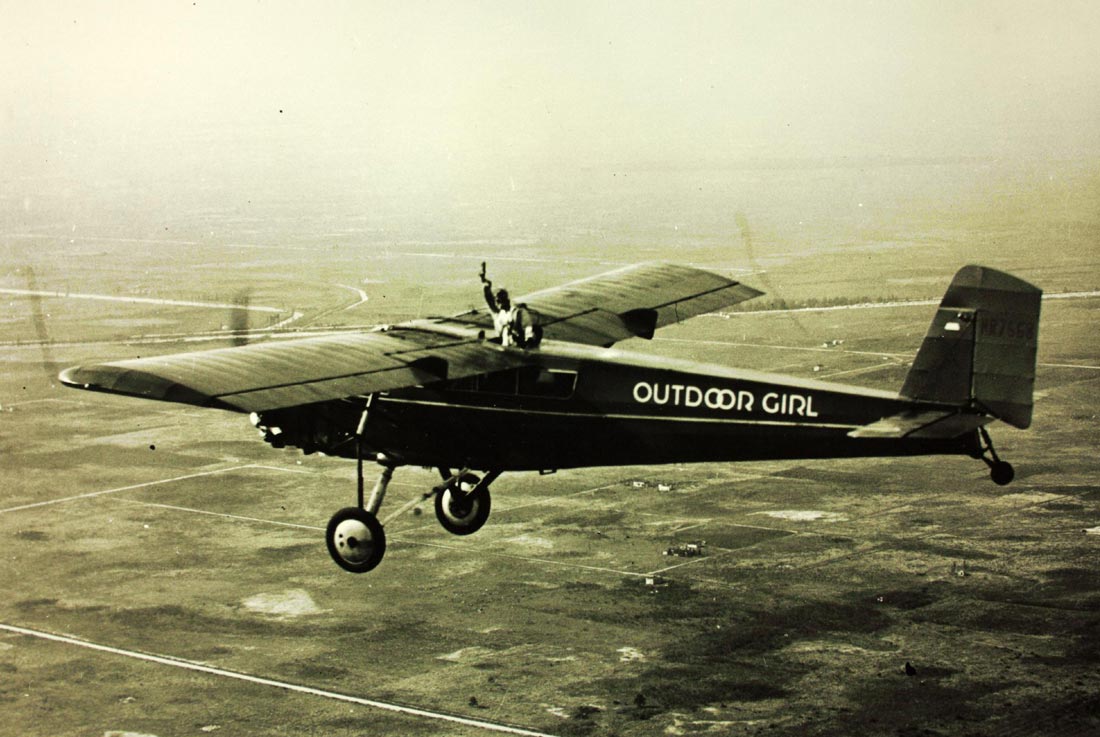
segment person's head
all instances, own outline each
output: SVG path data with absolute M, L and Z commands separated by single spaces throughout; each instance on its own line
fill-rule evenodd
M 496 301 L 499 307 L 503 309 L 508 309 L 510 306 L 510 299 L 507 290 L 502 288 L 497 291 L 496 296 Z

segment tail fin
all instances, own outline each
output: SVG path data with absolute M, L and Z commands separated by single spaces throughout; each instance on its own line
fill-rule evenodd
M 985 267 L 970 265 L 959 270 L 948 289 L 906 379 L 901 394 L 904 398 L 960 405 L 983 411 L 1019 428 L 1027 428 L 1031 423 L 1039 319 L 1042 290 L 1009 274 Z

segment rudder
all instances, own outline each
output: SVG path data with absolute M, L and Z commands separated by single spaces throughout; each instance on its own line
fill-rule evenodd
M 1031 423 L 1039 319 L 1042 291 L 1033 285 L 1009 274 L 983 266 L 967 265 L 957 272 L 943 299 L 901 390 L 901 396 L 912 400 L 948 403 L 983 411 L 1019 428 L 1027 428 Z

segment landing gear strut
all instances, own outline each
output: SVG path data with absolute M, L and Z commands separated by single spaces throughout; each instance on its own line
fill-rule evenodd
M 1008 485 L 1013 480 L 1015 475 L 1013 466 L 1009 463 L 1000 459 L 993 446 L 992 441 L 985 427 L 979 427 L 979 432 L 981 443 L 979 458 L 989 466 L 991 478 L 995 484 L 1002 486 Z

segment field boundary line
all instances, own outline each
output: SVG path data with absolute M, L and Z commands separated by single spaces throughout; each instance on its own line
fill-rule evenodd
M 0 623 L 0 629 L 17 634 L 153 663 L 298 693 L 351 703 L 372 708 L 498 732 L 529 737 L 555 737 L 549 734 L 510 725 L 471 718 L 409 706 L 350 695 L 234 671 L 174 657 L 150 654 L 101 644 L 71 636 Z
M 246 464 L 226 468 L 200 472 L 174 477 L 135 484 L 104 490 L 92 492 L 21 505 L 0 510 L 0 514 L 19 511 L 84 499 L 95 498 L 101 496 L 158 485 L 207 476 L 221 474 L 244 469 L 253 468 L 255 464 Z

